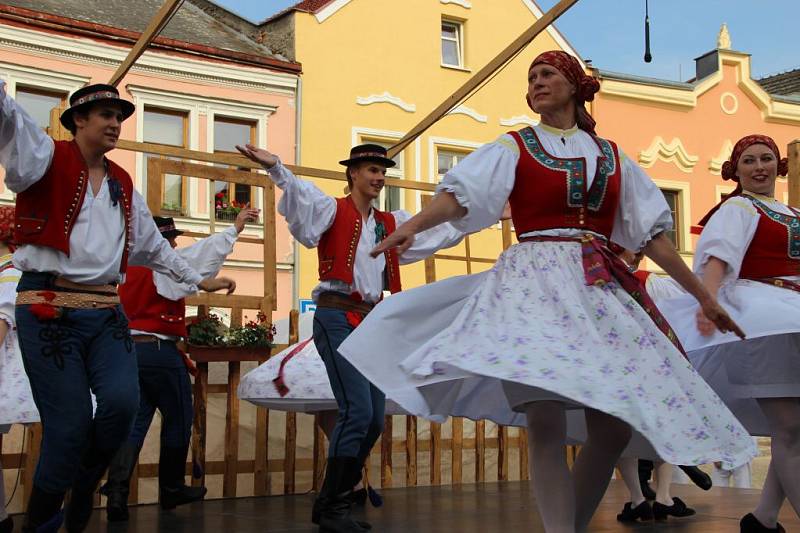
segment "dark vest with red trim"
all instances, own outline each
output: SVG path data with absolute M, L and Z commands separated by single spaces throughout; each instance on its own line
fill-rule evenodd
M 529 232 L 560 228 L 573 228 L 591 231 L 610 239 L 621 190 L 621 164 L 616 144 L 594 136 L 602 156 L 598 157 L 596 174 L 591 186 L 587 191 L 586 164 L 585 158 L 561 159 L 547 153 L 533 128 L 529 127 L 516 132 L 509 132 L 519 146 L 520 155 L 516 170 L 515 183 L 509 198 L 514 226 L 517 237 Z
M 335 218 L 331 227 L 323 234 L 318 245 L 319 275 L 320 281 L 333 280 L 339 280 L 349 284 L 353 284 L 354 276 L 353 271 L 355 262 L 356 252 L 363 225 L 361 215 L 353 203 L 351 197 L 336 198 L 337 206 Z M 401 288 L 399 265 L 399 260 L 396 250 L 392 249 L 385 252 L 386 269 L 384 279 L 384 287 L 393 293 L 399 292 Z M 372 212 L 376 222 L 384 225 L 385 231 L 384 238 L 396 230 L 396 222 L 392 214 L 374 209 Z
M 792 209 L 796 216 L 790 216 L 773 210 L 764 203 L 748 195 L 742 195 L 751 200 L 760 217 L 755 233 L 746 253 L 742 263 L 739 276 L 746 279 L 756 279 L 800 275 L 800 214 Z
M 119 296 L 125 313 L 129 320 L 129 329 L 178 337 L 187 337 L 185 322 L 185 300 L 181 299 L 176 301 L 170 300 L 158 294 L 153 278 L 154 272 L 149 268 L 137 266 L 133 266 L 128 269 L 125 281 L 119 288 Z
M 53 158 L 49 169 L 41 179 L 17 195 L 15 213 L 15 228 L 14 237 L 16 245 L 27 244 L 50 247 L 70 255 L 69 244 L 71 232 L 82 206 L 89 183 L 89 172 L 78 146 L 74 141 L 55 141 Z M 116 179 L 121 186 L 122 196 L 118 202 L 125 212 L 125 243 L 119 272 L 125 272 L 127 266 L 133 192 L 133 182 L 128 173 L 115 163 L 106 159 L 109 180 Z

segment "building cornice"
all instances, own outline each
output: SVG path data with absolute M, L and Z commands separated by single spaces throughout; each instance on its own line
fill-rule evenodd
M 148 51 L 143 54 L 132 68 L 131 72 L 154 74 L 165 77 L 195 82 L 203 82 L 290 95 L 294 95 L 297 82 L 296 75 L 216 61 L 205 61 L 183 56 Z M 115 68 L 127 57 L 128 50 L 120 46 L 110 46 L 90 39 L 43 31 L 21 26 L 0 24 L 0 48 L 79 62 Z

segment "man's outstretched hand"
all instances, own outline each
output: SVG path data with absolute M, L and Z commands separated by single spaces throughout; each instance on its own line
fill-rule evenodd
M 236 145 L 236 149 L 244 156 L 268 169 L 273 167 L 280 160 L 277 156 L 266 150 L 258 148 L 251 144 L 247 144 L 245 145 Z
M 201 281 L 197 286 L 202 290 L 208 292 L 214 292 L 225 289 L 227 294 L 233 293 L 236 287 L 236 283 L 233 279 L 225 277 L 219 277 L 215 278 L 207 278 Z
M 374 258 L 392 248 L 396 248 L 398 255 L 401 255 L 413 245 L 415 238 L 415 233 L 411 230 L 401 225 L 396 231 L 392 233 L 378 244 L 369 254 Z
M 249 207 L 249 203 L 247 206 L 240 211 L 237 216 L 234 222 L 234 226 L 236 229 L 237 233 L 241 233 L 244 229 L 246 223 L 251 222 L 257 222 L 260 213 L 260 209 L 254 209 Z

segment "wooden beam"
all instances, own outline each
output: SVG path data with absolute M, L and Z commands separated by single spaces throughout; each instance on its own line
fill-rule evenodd
M 425 131 L 434 124 L 465 99 L 485 81 L 514 57 L 520 51 L 579 0 L 561 0 L 530 27 L 518 37 L 477 73 L 446 99 L 387 151 L 390 158 L 395 156 Z
M 787 156 L 789 165 L 788 179 L 789 205 L 796 207 L 800 206 L 800 140 L 795 140 L 788 144 Z
M 164 4 L 150 21 L 129 53 L 112 76 L 108 83 L 116 87 L 125 76 L 133 65 L 149 46 L 155 38 L 169 22 L 171 18 L 181 5 L 184 0 L 165 0 Z

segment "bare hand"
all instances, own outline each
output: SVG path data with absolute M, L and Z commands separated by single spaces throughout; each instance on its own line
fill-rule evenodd
M 701 308 L 696 315 L 698 329 L 702 335 L 707 336 L 712 334 L 716 328 L 722 333 L 732 332 L 742 339 L 746 338 L 745 334 L 741 329 L 731 318 L 728 314 L 719 304 L 716 300 L 712 300 L 705 304 L 701 304 Z
M 232 294 L 237 286 L 234 280 L 226 277 L 219 277 L 217 278 L 207 278 L 201 281 L 198 285 L 199 288 L 207 292 L 213 292 L 224 289 L 227 291 L 226 294 Z
M 277 156 L 263 149 L 258 148 L 251 144 L 246 144 L 246 146 L 236 145 L 236 149 L 243 155 L 253 161 L 260 164 L 268 170 L 278 163 L 279 159 Z
M 246 223 L 251 222 L 257 222 L 261 210 L 250 208 L 248 203 L 238 214 L 234 222 L 234 226 L 236 229 L 237 233 L 241 233 L 244 228 Z
M 396 248 L 398 255 L 401 255 L 413 245 L 415 237 L 415 233 L 411 230 L 407 229 L 406 230 L 402 224 L 398 229 L 383 240 L 369 253 L 374 258 L 392 248 Z

